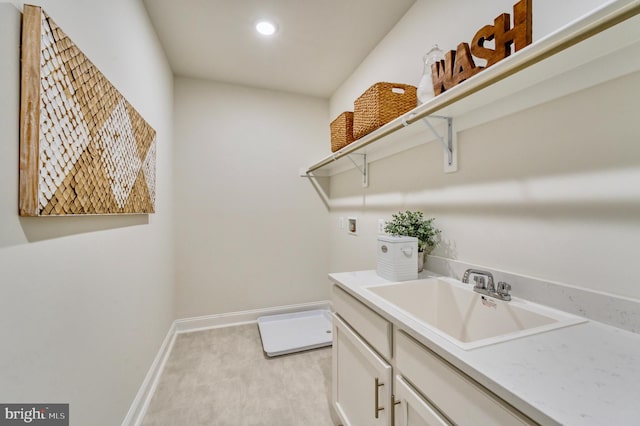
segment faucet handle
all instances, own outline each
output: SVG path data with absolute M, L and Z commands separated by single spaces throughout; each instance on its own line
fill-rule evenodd
M 508 297 L 507 301 L 508 300 L 512 297 L 510 295 L 511 285 L 503 281 L 499 281 L 497 287 L 497 293 L 501 296 L 506 299 Z

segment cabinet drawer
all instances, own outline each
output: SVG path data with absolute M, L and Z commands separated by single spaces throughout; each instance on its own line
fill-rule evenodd
M 396 366 L 403 376 L 408 377 L 418 390 L 428 398 L 442 412 L 456 424 L 463 425 L 497 424 L 502 425 L 532 425 L 536 424 L 518 411 L 428 349 L 401 331 L 397 331 L 395 338 L 396 346 L 395 350 Z
M 388 360 L 391 360 L 392 348 L 391 342 L 392 326 L 389 322 L 343 290 L 336 285 L 332 285 L 332 299 L 334 311 L 350 325 L 354 329 L 381 355 Z

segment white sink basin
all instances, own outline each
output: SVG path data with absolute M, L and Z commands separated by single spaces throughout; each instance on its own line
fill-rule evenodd
M 447 279 L 430 278 L 420 280 L 370 286 L 365 288 L 463 349 L 471 349 L 584 322 L 586 319 L 536 304 L 517 299 L 506 302 L 474 292 L 471 285 Z

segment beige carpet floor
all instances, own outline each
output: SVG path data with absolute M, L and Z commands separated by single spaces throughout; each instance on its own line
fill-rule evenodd
M 143 422 L 144 426 L 204 425 L 221 426 L 334 426 L 330 408 L 331 372 L 331 348 L 324 348 L 268 359 L 263 352 L 257 325 L 251 324 L 178 335 Z

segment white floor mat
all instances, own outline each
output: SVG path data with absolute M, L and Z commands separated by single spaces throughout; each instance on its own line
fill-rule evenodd
M 313 310 L 295 313 L 266 316 L 258 318 L 258 324 L 264 351 L 270 357 L 332 345 L 332 324 L 331 315 L 328 310 Z

